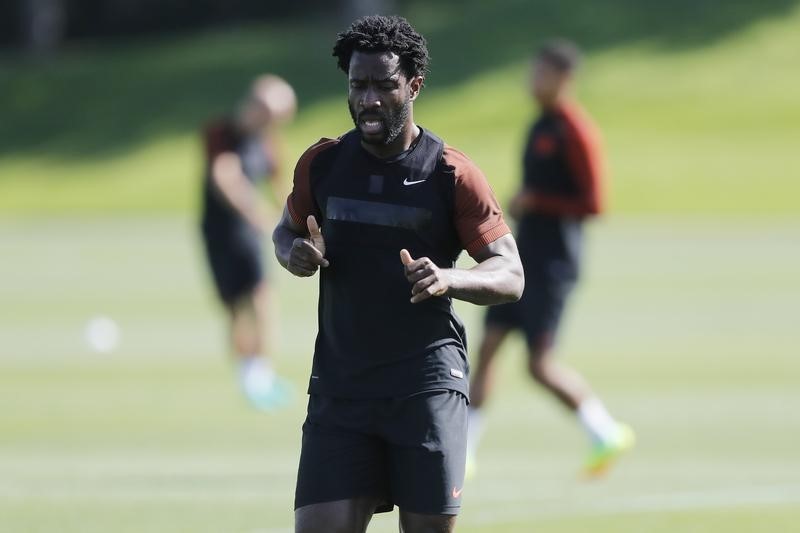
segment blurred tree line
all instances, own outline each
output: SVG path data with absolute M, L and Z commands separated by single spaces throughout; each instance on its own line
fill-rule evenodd
M 369 13 L 387 13 L 395 7 L 395 0 L 299 0 L 291 2 L 283 0 L 0 0 L 0 45 L 21 47 L 36 53 L 47 53 L 57 49 L 63 41 L 80 38 L 101 38 L 195 28 L 246 20 L 278 19 L 295 15 L 315 13 L 331 13 L 347 18 Z

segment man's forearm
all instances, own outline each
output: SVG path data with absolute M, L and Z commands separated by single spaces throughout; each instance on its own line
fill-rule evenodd
M 519 300 L 524 284 L 524 279 L 521 268 L 516 262 L 509 258 L 501 256 L 497 256 L 488 259 L 470 269 L 461 269 L 455 268 L 445 270 L 448 277 L 449 286 L 446 295 L 456 299 L 467 301 L 479 305 L 492 305 Z

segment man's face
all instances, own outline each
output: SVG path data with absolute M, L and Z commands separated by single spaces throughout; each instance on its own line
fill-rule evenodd
M 540 59 L 534 61 L 531 74 L 531 91 L 534 98 L 541 104 L 545 106 L 553 104 L 562 96 L 566 89 L 570 78 L 570 74 L 556 67 L 547 61 Z
M 392 52 L 380 52 L 370 53 L 355 51 L 350 59 L 348 101 L 349 109 L 355 125 L 365 143 L 379 145 L 388 145 L 394 142 L 410 123 L 411 103 L 418 94 L 422 84 L 422 76 L 408 79 L 401 69 L 399 56 Z
M 250 134 L 256 134 L 261 132 L 269 122 L 270 118 L 270 113 L 266 102 L 262 99 L 250 95 L 240 106 L 239 111 L 239 123 L 246 132 Z

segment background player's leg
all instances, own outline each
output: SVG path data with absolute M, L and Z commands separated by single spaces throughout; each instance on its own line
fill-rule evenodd
M 510 331 L 509 327 L 488 323 L 485 328 L 484 336 L 480 344 L 477 363 L 472 371 L 472 377 L 470 385 L 470 405 L 468 413 L 467 460 L 466 472 L 468 479 L 475 474 L 477 449 L 483 432 L 484 423 L 481 409 L 489 394 L 494 381 L 494 360 L 497 352 Z
M 575 370 L 557 361 L 552 353 L 552 344 L 553 334 L 544 334 L 538 341 L 529 344 L 529 372 L 536 381 L 550 392 L 566 407 L 575 413 L 591 442 L 593 450 L 586 465 L 588 474 L 599 474 L 605 471 L 615 457 L 633 445 L 633 433 L 626 425 L 618 423 L 609 413 L 601 400 L 592 391 L 585 379 Z
M 250 290 L 244 293 L 228 306 L 231 314 L 232 338 L 237 356 L 244 357 L 254 354 L 262 354 L 266 359 L 268 352 L 267 341 L 270 324 L 268 313 L 269 309 L 269 290 L 266 281 L 260 281 Z
M 375 498 L 363 497 L 308 505 L 295 510 L 295 533 L 365 533 L 378 502 Z
M 400 510 L 399 527 L 401 533 L 449 533 L 454 531 L 456 516 L 450 515 L 429 515 L 407 512 Z
M 491 390 L 494 380 L 494 360 L 497 352 L 510 331 L 509 327 L 492 324 L 487 324 L 483 338 L 479 348 L 478 359 L 477 363 L 472 371 L 472 377 L 470 385 L 470 408 L 478 409 L 482 407 Z
M 534 380 L 551 392 L 564 406 L 573 411 L 577 410 L 579 405 L 592 395 L 590 388 L 583 377 L 574 370 L 558 362 L 553 355 L 552 348 L 552 342 L 553 334 L 548 333 L 543 335 L 529 346 L 529 359 L 528 370 Z
M 238 360 L 241 386 L 248 399 L 257 407 L 267 409 L 281 406 L 288 401 L 288 385 L 277 378 L 273 369 L 271 359 L 266 352 L 265 329 L 267 325 L 268 291 L 266 283 L 261 281 L 251 290 L 245 293 L 228 306 L 231 324 L 231 338 L 235 354 Z
M 231 336 L 236 357 L 245 358 L 264 353 L 264 337 L 262 328 L 266 322 L 266 310 L 267 288 L 265 283 L 261 282 L 256 287 L 240 296 L 228 306 L 231 320 Z

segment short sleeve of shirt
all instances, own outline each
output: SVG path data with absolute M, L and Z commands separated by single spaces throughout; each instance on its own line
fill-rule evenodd
M 454 221 L 461 244 L 469 254 L 473 255 L 484 247 L 510 232 L 509 228 L 505 222 L 498 202 L 483 172 L 464 154 L 446 145 L 443 156 L 446 164 L 454 169 L 455 180 L 454 199 L 455 204 Z
M 312 164 L 317 155 L 338 143 L 338 139 L 327 139 L 323 138 L 305 151 L 298 161 L 294 171 L 293 188 L 287 199 L 287 209 L 293 221 L 299 225 L 305 227 L 308 215 L 313 215 L 319 219 L 320 212 L 311 189 L 311 170 Z
M 208 124 L 204 129 L 203 134 L 204 145 L 206 156 L 209 161 L 213 159 L 220 154 L 225 152 L 236 151 L 237 147 L 237 139 L 232 126 L 227 120 L 218 120 Z

